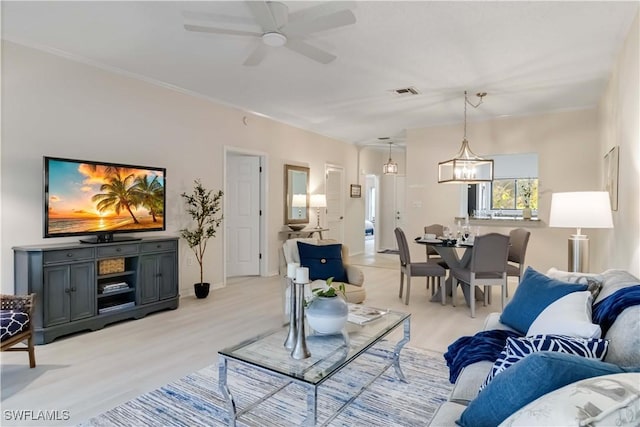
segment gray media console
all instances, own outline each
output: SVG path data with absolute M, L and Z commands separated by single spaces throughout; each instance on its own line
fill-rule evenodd
M 179 303 L 178 286 L 178 238 L 157 237 L 140 240 L 95 244 L 73 243 L 14 247 L 14 269 L 16 294 L 36 293 L 34 320 L 35 344 L 45 344 L 60 336 L 80 331 L 101 329 L 107 324 L 126 319 L 139 318 L 156 311 L 177 308 Z

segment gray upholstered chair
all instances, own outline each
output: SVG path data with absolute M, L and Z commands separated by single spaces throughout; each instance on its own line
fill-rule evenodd
M 28 351 L 30 368 L 36 367 L 34 346 L 33 321 L 33 309 L 35 294 L 19 296 L 2 294 L 0 297 L 0 311 L 2 323 L 1 347 L 0 351 Z M 26 341 L 26 346 L 15 346 Z
M 531 233 L 527 230 L 521 228 L 510 230 L 509 239 L 509 243 L 510 241 L 507 269 L 507 277 L 518 277 L 518 284 L 519 284 L 525 268 L 524 261 L 529 239 Z M 507 284 L 506 296 L 509 297 L 508 286 Z
M 405 304 L 409 304 L 411 279 L 413 277 L 425 277 L 428 279 L 435 276 L 437 283 L 437 287 L 441 287 L 441 278 L 445 276 L 446 272 L 444 268 L 435 263 L 429 262 L 411 262 L 409 248 L 405 234 L 401 228 L 396 228 L 394 231 L 398 245 L 400 261 L 400 277 L 399 298 L 402 298 L 404 281 L 405 274 L 407 278 L 407 286 L 405 294 Z M 442 292 L 443 297 L 446 292 Z
M 475 238 L 470 262 L 467 268 L 452 268 L 451 273 L 453 280 L 453 293 L 452 297 L 453 305 L 455 306 L 457 284 L 463 283 L 469 285 L 469 301 L 471 317 L 475 317 L 475 286 L 484 287 L 484 304 L 487 305 L 490 291 L 489 286 L 501 286 L 502 293 L 502 308 L 504 308 L 507 282 L 507 260 L 509 249 L 509 237 L 498 233 L 490 233 Z
M 427 262 L 433 263 L 437 264 L 446 270 L 450 268 L 440 255 L 433 247 L 429 245 L 425 245 L 426 251 L 426 256 Z M 436 238 L 443 236 L 444 233 L 442 224 L 432 224 L 424 227 L 424 234 L 432 234 L 436 236 Z M 434 295 L 436 290 L 435 289 L 435 277 L 431 277 L 427 282 L 427 287 L 428 289 L 430 280 L 433 284 L 431 288 L 431 294 Z

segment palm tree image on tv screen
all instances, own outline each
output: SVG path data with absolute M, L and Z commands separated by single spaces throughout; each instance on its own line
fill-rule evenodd
M 160 230 L 164 229 L 164 210 L 165 174 L 163 169 L 147 169 L 106 164 L 81 163 L 77 161 L 48 159 L 47 187 L 48 193 L 47 220 L 47 232 L 48 236 L 98 232 Z

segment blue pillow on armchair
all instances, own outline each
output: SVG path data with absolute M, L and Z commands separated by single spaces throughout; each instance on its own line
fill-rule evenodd
M 333 276 L 335 282 L 348 282 L 347 274 L 342 261 L 342 244 L 314 245 L 301 242 L 297 242 L 301 266 L 309 268 L 309 278 L 311 281 L 316 280 L 325 280 Z
M 587 284 L 574 284 L 550 278 L 528 266 L 521 280 L 511 301 L 506 305 L 500 318 L 500 322 L 514 329 L 523 334 L 526 334 L 530 326 L 542 311 L 553 302 L 570 293 L 587 290 Z

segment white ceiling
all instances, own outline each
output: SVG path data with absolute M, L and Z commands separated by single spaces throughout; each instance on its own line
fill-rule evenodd
M 2 1 L 2 38 L 170 86 L 331 137 L 358 144 L 368 144 L 383 136 L 401 137 L 406 129 L 463 121 L 464 93 L 489 92 L 481 108 L 469 110 L 468 121 L 594 107 L 600 99 L 617 55 L 638 10 L 638 2 L 547 2 L 361 1 L 332 4 L 333 11 L 344 7 L 352 10 L 357 23 L 307 36 L 306 42 L 336 55 L 338 59 L 324 66 L 286 48 L 271 48 L 261 65 L 253 67 L 241 65 L 261 41 L 257 38 L 189 32 L 182 25 L 193 24 L 261 32 L 244 1 L 219 2 L 143 1 L 108 2 L 72 1 L 20 2 Z M 308 9 L 323 2 L 284 1 L 292 12 Z M 419 96 L 398 96 L 392 90 L 412 86 L 419 90 Z M 195 20 L 202 11 L 211 14 Z

